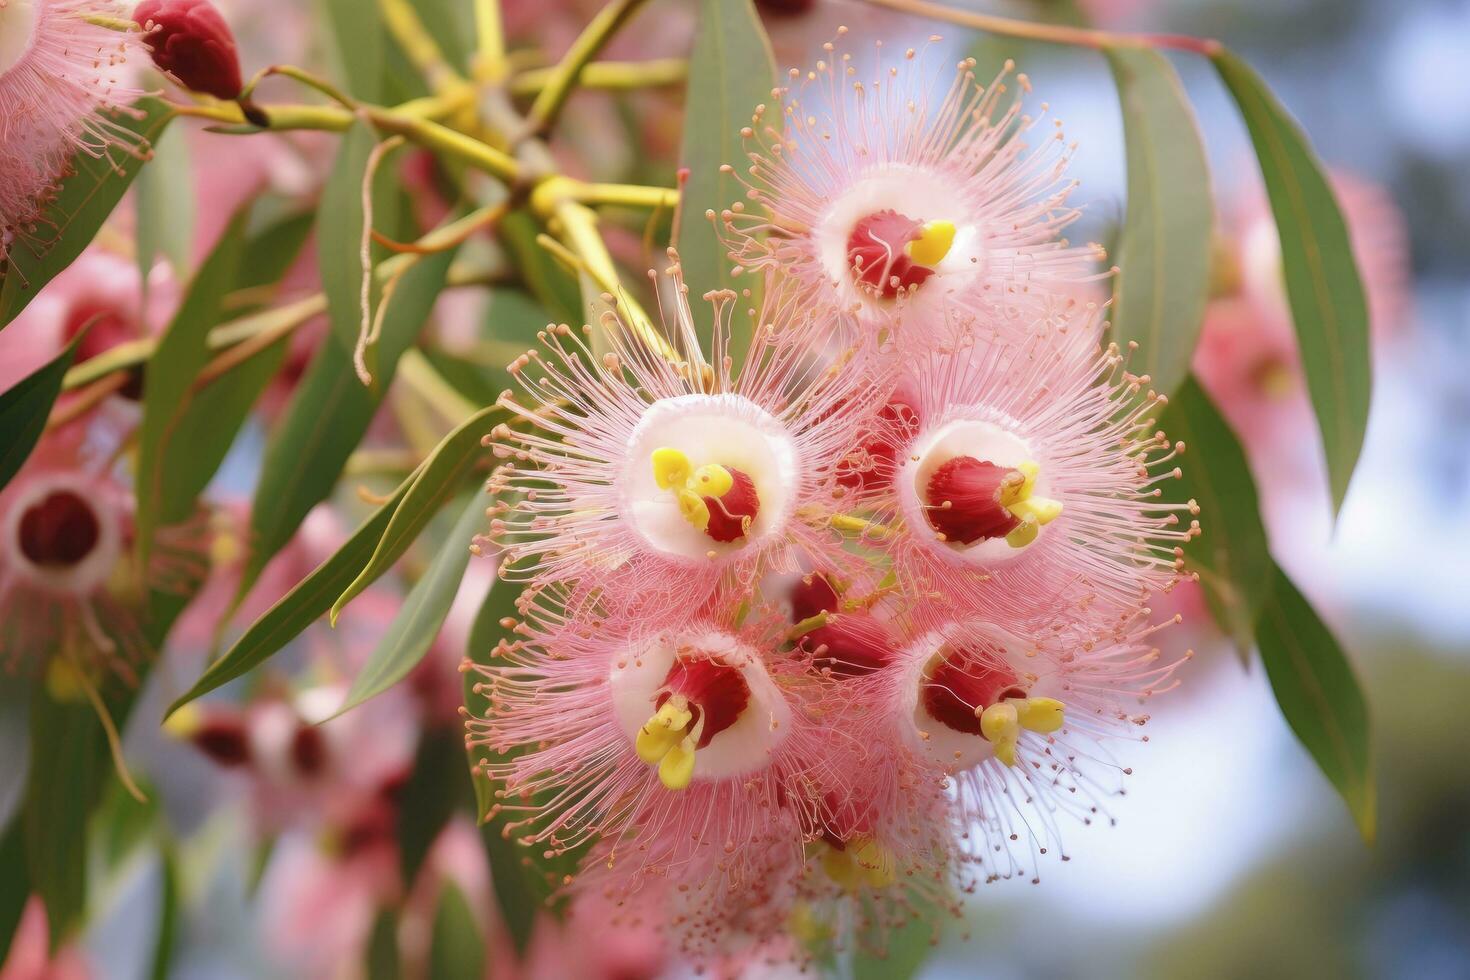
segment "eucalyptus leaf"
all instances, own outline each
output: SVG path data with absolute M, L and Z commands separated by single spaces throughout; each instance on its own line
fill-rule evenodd
M 346 604 L 391 567 L 425 527 L 447 498 L 458 492 L 465 478 L 477 465 L 486 461 L 488 454 L 482 449 L 482 439 L 491 431 L 493 419 L 504 414 L 504 409 L 492 405 L 471 416 L 445 437 L 420 467 L 373 555 L 358 577 L 332 606 L 333 623 Z
M 1185 380 L 1208 300 L 1214 212 L 1209 174 L 1198 128 L 1184 91 L 1170 63 L 1155 50 L 1138 47 L 1113 47 L 1105 51 L 1117 84 L 1123 116 L 1128 167 L 1128 201 L 1111 317 L 1115 339 L 1123 345 L 1135 340 L 1140 348 L 1130 361 L 1130 370 L 1150 376 L 1153 389 L 1168 396 Z
M 368 429 L 403 351 L 413 343 L 442 288 L 452 252 L 426 257 L 402 278 L 384 319 L 377 375 L 373 387 L 364 387 L 354 372 L 351 352 L 330 335 L 318 351 L 267 443 L 251 514 L 251 551 L 237 596 L 243 597 L 268 562 L 295 532 L 309 511 L 330 494 L 347 460 Z
M 339 713 L 343 713 L 386 690 L 407 675 L 427 654 L 452 606 L 470 557 L 469 547 L 474 536 L 484 523 L 485 500 L 475 493 L 463 507 L 448 536 L 426 572 L 414 585 L 401 604 L 397 614 L 364 666 L 358 673 Z M 408 504 L 407 498 L 399 509 L 400 514 Z
M 1179 503 L 1192 499 L 1199 504 L 1203 533 L 1183 550 L 1187 569 L 1197 573 L 1216 623 L 1232 638 L 1243 658 L 1253 649 L 1256 618 L 1271 588 L 1273 563 L 1259 511 L 1257 489 L 1239 441 L 1195 377 L 1187 376 L 1157 421 L 1159 426 L 1172 440 L 1184 442 L 1187 450 L 1181 462 L 1181 478 L 1162 484 L 1166 497 Z
M 21 468 L 43 434 L 52 409 L 60 393 L 64 377 L 85 334 L 83 330 L 56 357 L 0 394 L 0 433 L 4 433 L 0 448 L 0 489 L 7 485 Z
M 153 159 L 138 173 L 134 190 L 136 257 L 143 286 L 146 291 L 155 260 L 160 255 L 167 259 L 178 281 L 188 280 L 195 219 L 193 184 L 187 135 L 182 128 L 164 130 L 155 142 Z
M 715 289 L 750 290 L 750 297 L 741 296 L 733 322 L 738 327 L 750 322 L 743 312 L 748 308 L 761 309 L 759 277 L 734 276 L 726 248 L 719 242 L 706 211 L 720 212 L 742 196 L 742 187 L 732 174 L 721 173 L 722 165 L 742 166 L 746 158 L 740 131 L 750 125 L 755 107 L 768 101 L 776 81 L 775 59 L 770 44 L 751 0 L 698 0 L 699 15 L 687 85 L 681 164 L 688 169 L 688 179 L 681 193 L 680 215 L 674 238 L 693 298 Z M 691 303 L 696 324 L 707 333 L 713 325 L 713 311 L 707 303 Z M 732 352 L 744 352 L 749 333 L 729 345 Z
M 12 321 L 45 285 L 76 259 L 92 240 L 141 169 L 152 141 L 157 140 L 172 117 L 172 110 L 160 99 L 144 98 L 133 107 L 136 114 L 118 114 L 113 121 L 140 141 L 138 156 L 114 148 L 99 158 L 82 152 L 75 155 L 69 167 L 73 173 L 62 182 L 60 191 L 38 220 L 36 237 L 24 236 L 12 244 L 0 286 L 0 329 Z
M 1285 284 L 1312 403 L 1323 439 L 1334 509 L 1340 509 L 1363 444 L 1371 395 L 1369 316 L 1364 290 L 1344 220 L 1323 167 L 1301 129 L 1250 66 L 1223 48 L 1211 58 L 1245 119 L 1264 177 L 1280 241 Z
M 1368 710 L 1363 691 L 1346 656 L 1335 637 L 1287 575 L 1277 566 L 1272 576 L 1270 591 L 1257 622 L 1257 641 L 1278 705 L 1294 733 L 1344 799 L 1365 841 L 1372 843 L 1377 831 L 1377 801 L 1372 759 Z
M 175 315 L 149 359 L 144 388 L 142 421 L 139 436 L 136 520 L 139 566 L 147 569 L 156 527 L 184 519 L 192 508 L 194 492 L 180 493 L 182 487 L 163 466 L 181 409 L 196 378 L 208 360 L 207 332 L 220 322 L 223 297 L 234 283 L 242 250 L 246 213 L 237 213 L 193 279 Z M 192 453 L 174 453 L 174 460 L 186 468 L 200 459 Z M 191 485 L 198 481 L 187 479 L 181 482 Z
M 433 923 L 430 950 L 430 977 L 474 978 L 484 976 L 486 953 L 485 938 L 464 895 L 452 881 L 446 880 L 443 885 Z

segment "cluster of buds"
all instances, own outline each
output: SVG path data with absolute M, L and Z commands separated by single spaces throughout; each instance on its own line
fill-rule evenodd
M 698 335 L 677 253 L 671 251 L 661 330 L 611 312 L 581 331 L 554 324 L 509 369 L 522 390 L 500 398 L 515 418 L 486 439 L 501 461 L 490 481 L 490 528 L 474 549 L 499 559 L 503 589 L 521 589 L 506 639 L 469 669 L 488 708 L 467 721 L 507 833 L 545 852 L 586 851 L 575 885 L 661 911 L 671 933 L 693 949 L 851 918 L 848 906 L 897 922 L 918 905 L 945 907 L 976 880 L 1035 875 L 1036 859 L 1059 846 L 1057 813 L 1092 821 L 1124 773 L 1095 742 L 1137 738 L 1141 701 L 1171 686 L 1174 668 L 1152 644 L 1149 600 L 1183 578 L 1182 546 L 1199 532 L 1194 503 L 1167 503 L 1159 483 L 1177 477 L 1176 446 L 1153 427 L 1161 402 L 1115 346 L 1099 347 L 1106 305 L 1092 298 L 1099 247 L 1070 247 L 1058 234 L 1070 219 L 1061 135 L 1030 151 L 1024 138 L 1037 124 L 1004 95 L 1025 76 L 979 86 L 967 60 L 940 101 L 916 51 L 860 80 L 853 55 L 832 44 L 817 67 L 776 92 L 783 129 L 771 127 L 761 106 L 747 131 L 749 200 L 714 216 L 742 276 L 759 280 L 763 297 L 713 291 L 713 336 Z

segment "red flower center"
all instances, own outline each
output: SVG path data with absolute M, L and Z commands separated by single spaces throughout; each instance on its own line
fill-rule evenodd
M 915 262 L 905 249 L 908 244 L 919 239 L 923 227 L 922 223 L 890 209 L 868 215 L 856 224 L 848 238 L 848 260 L 858 282 L 878 290 L 884 298 L 892 298 L 921 284 L 933 274 L 935 270 Z
M 947 648 L 927 671 L 921 687 L 921 701 L 926 711 L 935 719 L 953 730 L 974 735 L 982 735 L 980 714 L 985 708 L 1011 697 L 1025 697 L 1025 690 L 1018 685 L 1018 676 L 1006 664 L 1001 649 L 976 645 L 962 648 Z
M 743 538 L 759 511 L 760 503 L 755 483 L 747 473 L 733 467 L 725 466 L 732 479 L 732 485 L 720 496 L 703 496 L 703 501 L 709 512 L 709 521 L 705 531 L 710 538 L 718 542 L 727 543 Z
M 70 568 L 82 562 L 98 543 L 101 531 L 96 513 L 84 498 L 70 490 L 55 490 L 27 508 L 21 516 L 18 529 L 19 544 L 22 554 L 35 565 L 44 568 Z
M 659 709 L 675 694 L 686 698 L 691 716 L 686 730 L 693 731 L 703 718 L 704 723 L 695 749 L 705 748 L 715 736 L 736 723 L 750 701 L 750 689 L 740 671 L 722 662 L 705 658 L 687 658 L 680 655 L 674 662 L 655 701 L 655 709 Z
M 897 398 L 887 403 L 867 425 L 856 448 L 840 461 L 837 470 L 837 483 L 856 491 L 880 488 L 891 483 L 897 468 L 897 458 L 900 447 L 906 444 L 919 430 L 918 413 L 906 402 Z
M 942 464 L 931 476 L 925 491 L 926 514 L 930 525 L 948 541 L 969 544 L 979 540 L 1006 536 L 1021 523 L 1001 502 L 1002 489 L 1024 482 L 1025 476 L 1017 470 L 967 456 L 958 456 Z

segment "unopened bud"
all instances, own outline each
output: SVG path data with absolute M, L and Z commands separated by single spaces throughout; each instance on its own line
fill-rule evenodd
M 206 93 L 225 100 L 238 99 L 243 87 L 236 43 L 228 24 L 208 0 L 144 0 L 134 10 L 134 19 L 144 30 L 144 41 L 149 47 L 155 65 L 191 91 Z

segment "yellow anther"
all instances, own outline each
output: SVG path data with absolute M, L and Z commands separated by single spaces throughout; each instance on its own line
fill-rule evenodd
M 692 779 L 695 762 L 695 744 L 692 737 L 685 737 L 664 755 L 658 766 L 658 774 L 661 782 L 668 790 L 677 791 L 687 788 Z
M 1044 697 L 1029 697 L 1024 699 L 1011 699 L 1017 710 L 1019 723 L 1022 728 L 1044 734 L 1055 732 L 1063 726 L 1065 707 L 1061 701 Z
M 733 475 L 724 467 L 716 464 L 707 464 L 696 469 L 688 483 L 688 488 L 703 496 L 721 497 L 731 489 L 734 483 Z
M 952 247 L 956 232 L 955 226 L 951 221 L 939 220 L 926 223 L 921 230 L 918 238 L 908 243 L 905 249 L 910 258 L 922 265 L 932 267 L 936 265 L 946 257 Z
M 681 790 L 687 787 L 692 779 L 694 766 L 697 732 L 686 732 L 693 715 L 684 697 L 676 695 L 667 700 L 640 730 L 635 741 L 635 749 L 638 756 L 645 764 L 657 766 L 660 781 L 670 790 Z
M 654 451 L 651 458 L 655 480 L 658 487 L 665 490 L 673 489 L 684 486 L 690 478 L 692 466 L 687 456 L 682 451 L 665 446 Z
M 69 660 L 62 657 L 55 657 L 50 661 L 45 678 L 46 689 L 52 700 L 61 703 L 78 703 L 86 700 L 86 686 L 77 666 Z
M 1016 750 L 1021 728 L 1017 707 L 1009 701 L 987 706 L 980 714 L 982 735 L 993 744 L 995 756 L 1007 766 L 1014 766 L 1016 762 Z
M 888 851 L 867 835 L 858 835 L 848 842 L 844 850 L 825 845 L 821 858 L 822 869 L 832 881 L 850 891 L 856 891 L 863 887 L 880 888 L 890 885 L 896 880 L 892 858 Z
M 1061 514 L 1064 507 L 1060 501 L 1035 495 L 1034 491 L 1040 468 L 1036 461 L 1026 460 L 1015 468 L 1025 477 L 1022 481 L 1003 486 L 1000 492 L 1000 503 L 1022 523 L 1006 535 L 1006 541 L 1012 548 L 1019 548 L 1029 544 L 1037 538 L 1040 527 L 1045 526 Z
M 699 530 L 705 530 L 708 526 L 710 518 L 710 511 L 700 494 L 685 488 L 679 488 L 676 493 L 680 510 L 686 521 Z

